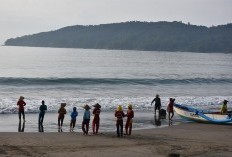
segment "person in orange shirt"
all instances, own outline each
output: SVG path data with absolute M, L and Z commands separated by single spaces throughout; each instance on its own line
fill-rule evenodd
M 24 101 L 24 97 L 22 96 L 21 95 L 17 103 L 18 109 L 19 120 L 21 121 L 21 115 L 23 116 L 23 120 L 25 123 L 25 115 L 24 110 L 24 106 L 26 106 L 26 103 Z
M 58 111 L 58 115 L 59 113 L 58 118 L 58 123 L 59 129 L 62 128 L 64 118 L 66 113 L 66 108 L 65 110 L 66 103 L 61 103 L 61 105 Z
M 132 110 L 132 106 L 130 103 L 128 106 L 127 115 L 126 113 L 127 118 L 126 125 L 125 124 L 126 135 L 131 135 L 132 127 L 133 119 L 134 115 L 134 111 Z M 128 131 L 129 128 L 129 133 Z

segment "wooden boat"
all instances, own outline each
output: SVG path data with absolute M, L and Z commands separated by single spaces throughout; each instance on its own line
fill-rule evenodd
M 174 104 L 174 110 L 177 114 L 183 118 L 187 119 L 188 120 L 199 122 L 209 123 L 226 124 L 232 124 L 232 112 L 228 112 L 227 114 L 222 114 L 219 112 L 215 112 L 205 111 L 197 109 L 191 107 L 178 104 Z

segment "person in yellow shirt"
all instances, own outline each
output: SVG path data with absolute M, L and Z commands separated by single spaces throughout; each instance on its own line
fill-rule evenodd
M 226 114 L 227 112 L 227 102 L 230 102 L 228 100 L 224 100 L 221 108 L 221 114 Z

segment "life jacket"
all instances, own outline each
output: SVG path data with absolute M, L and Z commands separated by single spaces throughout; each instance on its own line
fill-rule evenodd
M 122 120 L 124 116 L 125 116 L 123 111 L 116 111 L 115 114 L 115 118 L 116 116 L 117 120 Z

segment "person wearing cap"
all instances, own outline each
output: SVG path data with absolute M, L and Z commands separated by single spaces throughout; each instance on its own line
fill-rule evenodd
M 226 114 L 227 112 L 227 102 L 230 102 L 228 100 L 224 100 L 221 108 L 221 114 Z
M 134 115 L 134 111 L 132 110 L 132 106 L 130 103 L 128 106 L 127 115 L 126 113 L 127 119 L 125 127 L 126 135 L 131 135 L 132 127 L 133 119 Z M 129 133 L 128 131 L 129 128 Z
M 61 103 L 61 105 L 58 111 L 58 115 L 59 113 L 58 118 L 58 123 L 59 129 L 62 128 L 64 118 L 66 113 L 66 108 L 65 110 L 66 103 Z
M 24 101 L 24 97 L 22 96 L 21 95 L 17 103 L 18 109 L 19 120 L 21 121 L 21 115 L 23 116 L 23 120 L 25 123 L 25 115 L 24 110 L 24 106 L 26 106 L 26 103 Z
M 89 127 L 90 117 L 90 113 L 89 109 L 92 109 L 89 107 L 90 106 L 86 104 L 83 108 L 85 109 L 83 117 L 82 126 L 82 130 L 84 135 L 88 135 Z
M 117 118 L 116 121 L 117 135 L 119 138 L 121 136 L 122 138 L 123 134 L 123 117 L 125 117 L 125 115 L 122 109 L 122 107 L 120 104 L 117 108 L 117 110 L 115 112 L 115 117 Z
M 39 117 L 39 125 L 43 125 L 43 121 L 45 113 L 45 112 L 47 109 L 47 105 L 45 105 L 45 101 L 43 99 L 41 103 L 42 103 L 42 104 L 39 109 L 40 110 Z
M 101 108 L 100 110 L 101 106 L 101 104 L 100 106 L 97 102 L 93 107 L 94 107 L 93 113 L 94 117 L 92 123 L 93 134 L 98 134 L 99 127 L 100 123 L 100 116 Z
M 161 100 L 158 93 L 157 95 L 156 93 L 156 97 L 152 100 L 151 105 L 152 107 L 152 105 L 155 101 L 155 105 L 154 109 L 155 115 L 156 113 L 157 108 L 159 112 L 161 108 Z
M 73 107 L 73 110 L 71 114 L 71 118 L 70 127 L 70 131 L 73 132 L 74 127 L 75 129 L 76 122 L 76 118 L 78 115 L 78 111 L 77 113 L 76 107 Z

